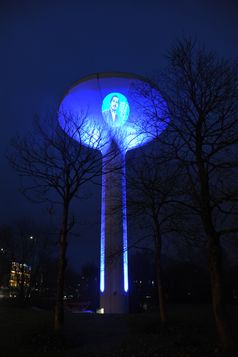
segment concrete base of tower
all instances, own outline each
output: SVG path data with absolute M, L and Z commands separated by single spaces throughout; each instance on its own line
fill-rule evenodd
M 125 294 L 122 294 L 115 292 L 111 295 L 107 295 L 106 293 L 101 294 L 100 301 L 100 308 L 104 310 L 102 311 L 105 313 L 118 314 L 116 313 L 123 314 L 128 313 L 128 294 L 124 293 Z

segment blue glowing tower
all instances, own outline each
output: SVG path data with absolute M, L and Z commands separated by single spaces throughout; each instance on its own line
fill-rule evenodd
M 156 89 L 144 79 L 139 76 L 126 73 L 115 73 L 100 73 L 84 78 L 76 83 L 72 87 L 66 94 L 61 102 L 59 110 L 59 122 L 61 126 L 68 134 L 88 147 L 100 150 L 102 154 L 102 190 L 100 268 L 100 290 L 101 294 L 100 307 L 106 313 L 125 313 L 128 309 L 128 292 L 129 288 L 128 277 L 127 225 L 126 204 L 126 172 L 125 157 L 127 151 L 147 143 L 162 132 L 168 124 L 168 119 L 166 115 L 166 105 Z M 74 128 L 78 126 L 80 128 L 79 133 Z M 151 115 L 156 110 L 156 116 Z

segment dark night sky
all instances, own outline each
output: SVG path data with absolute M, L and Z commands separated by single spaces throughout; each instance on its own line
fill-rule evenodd
M 236 0 L 180 0 L 130 0 L 112 1 L 106 0 L 50 1 L 24 1 L 0 0 L 0 96 L 1 100 L 0 115 L 2 127 L 1 131 L 0 150 L 1 179 L 0 192 L 1 202 L 0 223 L 10 223 L 15 219 L 24 215 L 39 216 L 45 212 L 45 207 L 28 203 L 18 192 L 19 180 L 6 161 L 5 154 L 6 147 L 11 137 L 17 132 L 24 134 L 30 126 L 34 113 L 43 114 L 55 111 L 63 95 L 73 82 L 87 74 L 104 71 L 120 71 L 148 75 L 165 65 L 165 55 L 176 39 L 185 36 L 195 36 L 210 49 L 225 57 L 238 57 L 238 4 Z M 83 202 L 84 208 L 78 208 L 80 217 L 85 210 L 83 217 L 85 225 L 81 228 L 83 233 L 80 239 L 73 238 L 69 250 L 72 268 L 77 269 L 84 262 L 98 260 L 99 234 L 98 225 L 92 225 L 100 220 L 99 214 L 100 188 L 90 190 L 96 195 Z M 92 205 L 95 199 L 98 205 Z M 90 221 L 90 227 L 85 223 Z

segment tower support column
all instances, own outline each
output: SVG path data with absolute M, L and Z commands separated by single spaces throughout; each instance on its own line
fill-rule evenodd
M 113 150 L 110 148 L 110 153 L 104 155 L 102 182 L 102 198 L 101 221 L 101 244 L 100 267 L 100 289 L 101 293 L 100 300 L 100 307 L 104 309 L 104 313 L 128 313 L 128 263 L 127 240 L 126 194 L 125 158 L 125 153 L 121 151 L 117 148 Z

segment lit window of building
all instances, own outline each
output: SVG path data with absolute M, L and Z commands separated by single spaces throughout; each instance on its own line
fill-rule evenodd
M 9 285 L 10 287 L 14 287 L 16 288 L 22 285 L 22 284 L 26 287 L 28 287 L 30 284 L 31 271 L 31 267 L 25 264 L 18 263 L 16 262 L 12 262 L 12 265 L 10 275 Z

